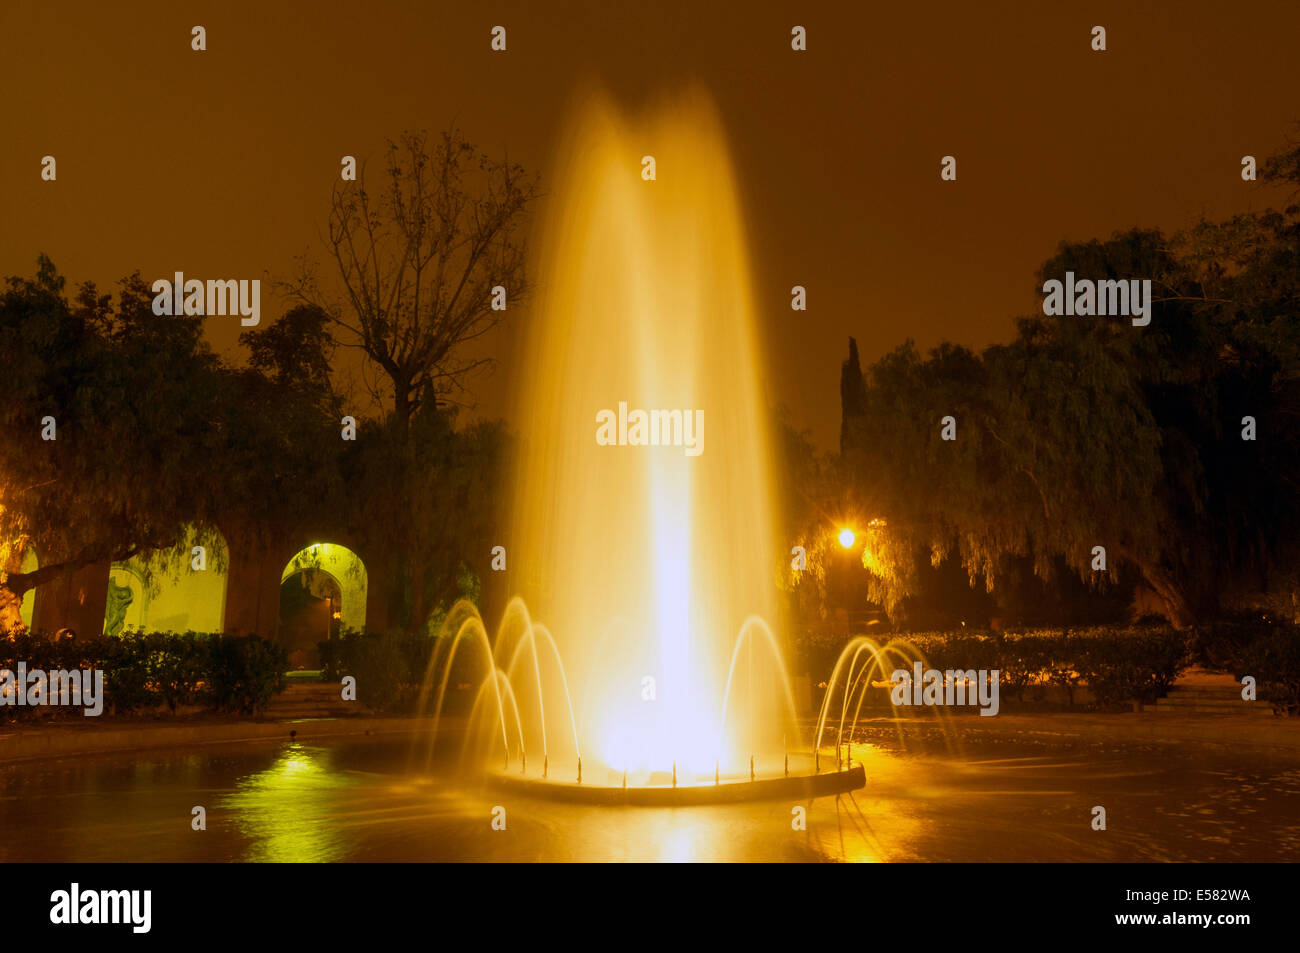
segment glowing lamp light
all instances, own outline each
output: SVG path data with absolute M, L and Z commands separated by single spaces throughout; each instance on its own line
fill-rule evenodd
M 841 546 L 847 549 L 852 547 L 855 541 L 855 534 L 850 528 L 844 528 L 839 531 L 838 538 Z

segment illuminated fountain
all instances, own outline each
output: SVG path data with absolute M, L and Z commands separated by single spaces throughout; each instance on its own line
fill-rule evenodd
M 820 752 L 827 737 L 835 739 L 835 757 L 838 766 L 842 757 L 847 762 L 852 762 L 852 744 L 865 706 L 870 700 L 876 703 L 867 709 L 870 714 L 889 697 L 889 691 L 894 687 L 893 674 L 900 670 L 911 672 L 915 662 L 925 663 L 925 655 L 914 645 L 905 639 L 894 639 L 883 645 L 867 637 L 859 636 L 850 640 L 839 655 L 828 680 L 813 738 L 813 751 Z M 928 710 L 941 720 L 947 720 L 947 709 L 934 708 Z M 905 742 L 901 725 L 894 723 L 900 740 Z M 896 706 L 889 700 L 890 714 L 896 714 Z M 876 689 L 878 694 L 873 698 L 871 689 Z
M 703 799 L 857 787 L 862 769 L 822 764 L 807 750 L 776 638 L 764 620 L 775 618 L 776 569 L 782 557 L 774 533 L 767 389 L 762 376 L 741 207 L 719 120 L 705 97 L 690 94 L 643 122 L 627 123 L 604 100 L 585 103 L 561 153 L 561 173 L 545 235 L 539 306 L 530 326 L 518 419 L 524 438 L 506 544 L 516 592 L 493 638 L 471 605 L 460 604 L 449 614 L 425 688 L 428 707 L 440 718 L 450 686 L 471 686 L 468 747 L 498 775 L 570 793 L 694 791 Z M 681 439 L 668 427 L 658 445 L 607 445 L 637 441 L 596 440 L 602 412 L 618 416 L 621 439 L 628 408 L 678 411 L 703 425 Z M 655 179 L 646 179 L 644 156 L 654 156 Z

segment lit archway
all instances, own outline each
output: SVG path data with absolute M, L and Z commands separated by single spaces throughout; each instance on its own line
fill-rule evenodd
M 354 551 L 340 544 L 320 543 L 303 548 L 288 561 L 281 576 L 278 640 L 288 650 L 290 670 L 319 668 L 319 643 L 337 637 L 344 630 L 362 630 L 365 625 L 368 581 L 364 563 Z
M 214 529 L 201 534 L 192 527 L 184 544 L 171 551 L 114 563 L 110 566 L 105 614 L 104 633 L 110 635 L 147 631 L 196 632 L 223 632 L 229 567 L 228 548 L 223 536 Z
M 22 595 L 20 614 L 23 625 L 31 629 L 35 612 L 35 606 L 37 595 L 37 589 L 30 589 Z M 39 568 L 39 560 L 33 546 L 28 546 L 23 553 L 20 568 L 21 573 L 28 573 L 33 572 Z

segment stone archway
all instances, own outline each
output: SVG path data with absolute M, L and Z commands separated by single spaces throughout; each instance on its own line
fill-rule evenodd
M 30 630 L 34 623 L 36 602 L 38 597 L 39 586 L 24 593 L 21 600 L 20 615 L 23 625 Z M 21 573 L 30 573 L 38 569 L 40 565 L 38 557 L 34 546 L 29 545 L 23 553 L 20 568 Z
M 112 564 L 109 569 L 104 625 L 104 634 L 117 635 L 130 631 L 223 632 L 224 628 L 228 581 L 229 549 L 223 534 L 213 529 L 202 541 L 192 529 L 186 542 L 174 552 L 161 553 Z
M 290 670 L 316 669 L 320 666 L 319 643 L 339 636 L 342 631 L 365 629 L 369 578 L 363 561 L 351 548 L 335 543 L 318 543 L 305 547 L 288 560 L 281 574 L 277 639 L 288 651 Z

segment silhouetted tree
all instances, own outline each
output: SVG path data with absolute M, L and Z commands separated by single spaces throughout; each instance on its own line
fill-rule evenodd
M 1062 563 L 1087 581 L 1105 585 L 1126 565 L 1156 594 L 1171 622 L 1186 627 L 1219 611 L 1223 592 L 1244 574 L 1264 585 L 1280 550 L 1300 529 L 1297 344 L 1300 339 L 1300 210 L 1293 204 L 1283 210 L 1236 217 L 1222 224 L 1203 223 L 1171 240 L 1156 231 L 1133 230 L 1104 241 L 1064 244 L 1040 272 L 1039 281 L 1071 271 L 1093 279 L 1152 279 L 1155 302 L 1150 326 L 1134 329 L 1124 317 L 1028 317 L 1018 320 L 1016 340 L 975 353 L 945 343 L 923 359 L 909 343 L 878 361 L 863 373 L 864 398 L 850 380 L 843 381 L 846 478 L 857 484 L 871 514 L 882 519 L 869 530 L 863 562 L 875 577 L 874 597 L 894 607 L 918 588 L 916 553 L 926 553 L 933 565 L 958 557 L 973 581 L 994 590 L 1012 562 L 1028 560 L 1038 575 L 1050 577 Z M 1293 152 L 1266 165 L 1282 175 L 1300 176 Z M 957 441 L 941 440 L 940 419 L 955 417 Z M 1243 416 L 1255 417 L 1258 439 L 1242 440 Z M 1093 570 L 1094 546 L 1107 548 L 1106 573 Z
M 460 388 L 465 375 L 485 361 L 464 356 L 463 346 L 495 328 L 506 312 L 492 309 L 492 288 L 501 285 L 511 306 L 526 296 L 525 244 L 520 232 L 530 205 L 538 195 L 536 183 L 517 163 L 492 159 L 475 149 L 454 126 L 431 149 L 425 133 L 407 133 L 387 147 L 385 174 L 379 186 L 369 185 L 364 164 L 355 181 L 337 181 L 333 191 L 326 242 L 342 292 L 335 296 L 322 287 L 312 265 L 305 264 L 301 275 L 288 286 L 291 294 L 329 315 L 340 344 L 361 349 L 387 379 L 392 412 L 403 429 L 420 405 Z
M 396 555 L 392 592 L 375 594 L 377 598 L 388 598 L 391 622 L 408 631 L 421 631 L 440 608 L 445 610 L 458 597 L 466 595 L 488 569 L 506 448 L 506 432 L 498 422 L 481 422 L 457 428 L 457 410 L 426 404 L 414 413 L 403 430 L 394 418 L 361 426 L 355 454 L 345 459 L 345 476 L 351 496 L 362 504 L 353 508 L 354 532 L 375 542 L 374 550 Z
M 70 302 L 64 295 L 65 281 L 43 255 L 34 279 L 11 278 L 0 302 L 0 348 L 10 363 L 1 413 L 7 439 L 0 443 L 0 607 L 0 626 L 17 627 L 22 594 L 89 565 L 141 556 L 173 563 L 182 546 L 214 544 L 218 528 L 271 537 L 328 517 L 340 508 L 338 401 L 329 386 L 328 344 L 321 315 L 299 308 L 269 326 L 243 335 L 253 355 L 250 369 L 223 365 L 202 340 L 202 316 L 153 314 L 151 293 L 137 273 L 122 281 L 116 304 L 87 282 Z M 31 572 L 20 571 L 27 548 L 35 547 L 41 565 Z M 42 439 L 45 417 L 53 418 L 55 439 Z
M 11 278 L 0 304 L 0 349 L 9 364 L 2 412 L 5 440 L 0 442 L 0 586 L 0 623 L 14 626 L 23 593 L 88 565 L 178 545 L 190 525 L 210 528 L 216 494 L 203 469 L 222 450 L 207 424 L 220 387 L 217 361 L 201 340 L 201 317 L 154 315 L 151 294 L 138 273 L 122 281 L 117 303 L 87 282 L 71 302 L 64 295 L 65 282 L 48 258 L 41 256 L 34 279 Z M 42 564 L 32 572 L 19 572 L 24 551 L 34 544 Z M 53 418 L 55 439 L 43 439 L 43 419 Z

